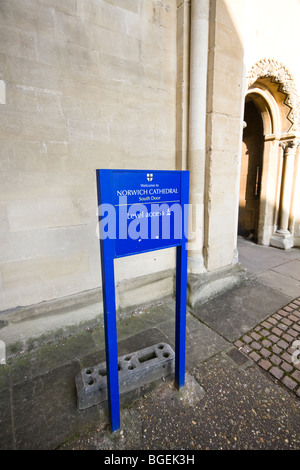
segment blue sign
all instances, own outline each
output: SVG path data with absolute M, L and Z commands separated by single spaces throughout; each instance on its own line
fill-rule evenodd
M 114 271 L 114 259 L 140 253 L 172 247 L 176 247 L 177 251 L 176 266 L 176 316 L 175 339 L 175 382 L 179 388 L 184 385 L 185 367 L 186 290 L 187 280 L 187 235 L 189 191 L 189 172 L 185 171 L 107 170 L 96 170 L 97 181 L 99 228 L 105 332 L 108 396 L 109 412 L 113 431 L 120 428 L 117 340 Z

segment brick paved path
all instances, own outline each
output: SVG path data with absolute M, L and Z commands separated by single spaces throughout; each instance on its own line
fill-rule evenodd
M 240 338 L 234 343 L 236 347 L 252 359 L 263 369 L 271 374 L 300 398 L 300 297 L 263 321 L 252 330 Z

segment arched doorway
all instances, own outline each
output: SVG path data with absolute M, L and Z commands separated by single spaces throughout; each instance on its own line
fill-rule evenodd
M 261 179 L 263 160 L 264 137 L 263 128 L 263 123 L 260 111 L 252 99 L 248 98 L 245 103 L 244 120 L 244 127 L 242 147 L 240 184 L 239 203 L 238 235 L 242 236 L 257 242 L 258 238 L 259 206 L 260 200 Z
M 248 75 L 248 88 L 245 99 L 244 126 L 241 161 L 238 234 L 251 239 L 260 244 L 277 246 L 284 249 L 292 245 L 292 223 L 290 223 L 293 207 L 291 195 L 296 179 L 293 174 L 290 162 L 294 159 L 299 140 L 297 138 L 300 126 L 299 101 L 295 88 L 292 76 L 282 64 L 270 59 L 258 62 L 250 71 Z M 287 159 L 287 155 L 291 156 L 292 152 L 294 157 Z

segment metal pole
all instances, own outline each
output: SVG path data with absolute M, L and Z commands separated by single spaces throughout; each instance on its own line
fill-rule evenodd
M 104 316 L 105 338 L 106 362 L 107 376 L 108 406 L 112 432 L 120 429 L 120 416 L 119 393 L 118 370 L 117 332 L 116 319 L 115 292 L 114 265 L 114 241 L 108 238 L 104 239 L 104 234 L 101 235 L 101 223 L 100 226 L 100 243 L 101 259 L 102 287 Z M 110 186 L 110 174 L 102 170 L 97 170 L 97 178 L 98 206 L 102 203 L 109 202 Z M 100 173 L 101 175 L 101 185 L 100 182 Z
M 182 198 L 181 202 L 182 216 L 182 220 L 181 245 L 177 246 L 176 257 L 176 315 L 175 338 L 175 383 L 179 390 L 185 384 L 185 360 L 186 338 L 186 312 L 187 290 L 187 235 L 185 232 L 185 225 L 184 221 L 187 220 L 188 215 L 189 189 L 189 172 L 183 172 L 181 182 L 181 192 Z

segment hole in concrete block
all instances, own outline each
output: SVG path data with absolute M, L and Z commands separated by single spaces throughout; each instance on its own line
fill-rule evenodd
M 166 352 L 166 353 L 163 354 L 163 357 L 167 358 L 171 355 L 170 354 Z
M 92 385 L 94 383 L 94 379 L 91 377 L 89 377 L 88 382 L 87 380 L 88 385 Z
M 159 348 L 160 350 L 164 348 L 164 345 L 162 344 L 158 346 L 158 350 Z
M 131 356 L 128 356 L 124 357 L 124 360 L 129 361 L 131 358 Z
M 107 369 L 99 369 L 98 374 L 101 376 L 106 376 L 107 375 L 106 370 Z
M 93 369 L 91 367 L 90 369 L 88 369 L 84 372 L 89 375 L 93 373 Z
M 130 364 L 128 367 L 129 370 L 131 370 L 135 369 L 136 366 L 134 364 Z
M 139 358 L 139 362 L 142 363 L 143 363 L 152 359 L 155 359 L 157 357 L 155 351 L 152 351 L 140 357 Z

